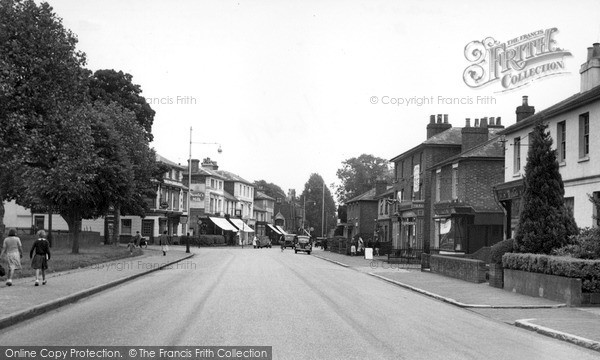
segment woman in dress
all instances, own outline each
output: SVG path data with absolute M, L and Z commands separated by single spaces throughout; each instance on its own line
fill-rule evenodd
M 8 237 L 4 239 L 2 250 L 0 253 L 0 258 L 5 258 L 7 262 L 8 266 L 8 278 L 6 283 L 7 287 L 12 285 L 12 277 L 15 270 L 21 269 L 22 245 L 19 237 L 16 236 L 16 231 L 14 228 L 10 228 L 8 233 Z
M 49 260 L 51 255 L 49 248 L 50 248 L 49 243 L 46 239 L 46 234 L 44 230 L 40 230 L 37 234 L 39 238 L 34 242 L 30 251 L 30 258 L 32 258 L 32 268 L 36 270 L 36 275 L 35 286 L 39 286 L 39 276 L 40 270 L 42 275 L 42 285 L 46 285 L 45 271 L 48 267 L 47 261 Z

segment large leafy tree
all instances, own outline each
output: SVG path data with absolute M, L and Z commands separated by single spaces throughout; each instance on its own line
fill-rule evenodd
M 90 79 L 90 97 L 92 101 L 100 101 L 107 103 L 115 102 L 119 104 L 124 108 L 131 111 L 135 114 L 136 119 L 148 141 L 152 141 L 153 137 L 151 130 L 155 114 L 155 112 L 147 102 L 145 98 L 141 96 L 142 90 L 140 86 L 133 83 L 133 76 L 127 73 L 120 71 L 106 69 L 102 70 L 97 70 Z
M 72 239 L 72 253 L 79 253 L 78 237 L 82 219 L 99 217 L 105 214 L 111 206 L 124 207 L 133 213 L 142 215 L 147 206 L 143 198 L 153 193 L 155 184 L 151 179 L 158 179 L 163 170 L 156 165 L 154 152 L 148 146 L 150 136 L 148 122 L 140 122 L 135 109 L 129 110 L 128 101 L 119 101 L 119 96 L 111 97 L 106 89 L 101 96 L 92 95 L 90 72 L 84 69 L 85 56 L 74 48 L 78 40 L 72 33 L 65 29 L 48 4 L 37 5 L 31 0 L 0 0 L 0 122 L 0 194 L 2 200 L 15 199 L 19 204 L 37 211 L 50 211 L 60 214 L 68 224 Z M 90 102 L 95 97 L 97 102 Z
M 367 154 L 363 154 L 358 157 L 351 158 L 343 161 L 341 168 L 337 170 L 336 174 L 341 183 L 336 190 L 336 194 L 338 202 L 343 203 L 347 200 L 359 195 L 373 188 L 377 179 L 383 179 L 391 183 L 392 177 L 391 169 L 388 160 Z
M 58 118 L 86 99 L 85 80 L 89 72 L 82 67 L 85 63 L 85 54 L 76 50 L 77 37 L 63 27 L 61 21 L 53 12 L 52 8 L 46 3 L 37 4 L 31 0 L 0 0 L 0 175 L 0 216 L 5 212 L 1 202 L 16 198 L 18 188 L 14 174 L 21 166 L 47 168 L 54 156 L 51 151 L 56 145 L 52 142 L 56 133 L 62 131 L 60 124 L 49 120 Z
M 302 201 L 302 205 L 305 206 L 305 212 L 306 228 L 314 228 L 313 234 L 320 237 L 322 233 L 327 236 L 328 230 L 336 226 L 336 206 L 330 190 L 326 185 L 323 179 L 319 174 L 313 173 L 305 184 L 303 191 L 299 200 Z
M 570 235 L 576 234 L 578 230 L 574 220 L 564 203 L 564 187 L 556 156 L 556 150 L 551 149 L 552 139 L 547 131 L 548 125 L 541 120 L 535 125 L 530 137 L 530 144 L 525 171 L 523 203 L 518 225 L 515 236 L 515 250 L 519 252 L 532 253 L 541 253 L 550 254 L 553 249 L 562 247 L 568 243 Z

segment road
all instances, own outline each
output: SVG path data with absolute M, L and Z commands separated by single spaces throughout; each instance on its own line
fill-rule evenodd
M 180 263 L 178 267 L 156 272 L 7 329 L 0 336 L 0 345 L 113 345 L 136 346 L 150 345 L 171 346 L 272 346 L 274 359 L 598 359 L 598 353 L 486 318 L 470 311 L 452 306 L 395 286 L 351 269 L 345 268 L 306 254 L 294 254 L 292 250 L 237 248 L 198 249 L 194 258 Z

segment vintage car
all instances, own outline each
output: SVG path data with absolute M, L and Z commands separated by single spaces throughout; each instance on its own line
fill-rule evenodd
M 272 246 L 271 240 L 267 237 L 266 236 L 263 236 L 259 237 L 256 243 L 256 248 L 261 248 L 265 247 L 267 248 L 271 248 Z
M 309 236 L 302 235 L 298 235 L 296 238 L 294 249 L 296 254 L 300 251 L 301 251 L 305 252 L 310 255 L 312 248 L 311 240 Z
M 284 234 L 280 240 L 280 244 L 282 248 L 286 248 L 289 247 L 294 248 L 295 239 L 296 235 L 294 234 Z

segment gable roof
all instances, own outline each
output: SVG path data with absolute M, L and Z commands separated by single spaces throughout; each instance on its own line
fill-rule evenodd
M 435 168 L 459 161 L 462 159 L 491 159 L 495 158 L 499 160 L 504 160 L 504 144 L 498 140 L 500 140 L 500 136 L 491 134 L 491 138 L 487 141 L 463 152 L 457 155 L 453 156 L 431 166 L 431 169 Z
M 254 185 L 250 182 L 235 174 L 228 171 L 222 170 L 211 170 L 223 177 L 226 181 L 230 181 L 244 183 L 244 184 L 253 186 Z
M 574 109 L 576 109 L 592 102 L 600 100 L 600 86 L 596 86 L 588 91 L 581 93 L 577 93 L 545 109 L 522 120 L 514 124 L 499 132 L 499 135 L 509 134 L 531 126 L 536 122 L 551 117 L 556 116 Z
M 363 201 L 375 201 L 375 195 L 376 189 L 374 188 L 366 192 L 348 200 L 345 203 L 347 204 L 352 202 Z
M 158 154 L 156 154 L 156 161 L 159 162 L 163 163 L 172 167 L 178 168 L 182 170 L 186 169 L 186 167 L 176 163 Z
M 269 196 L 263 192 L 259 191 L 256 191 L 255 194 L 254 198 L 256 199 L 263 200 L 268 200 L 275 201 L 275 199 Z

